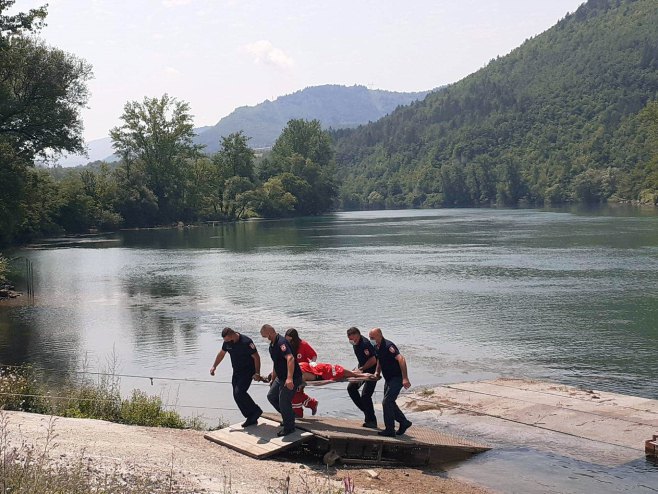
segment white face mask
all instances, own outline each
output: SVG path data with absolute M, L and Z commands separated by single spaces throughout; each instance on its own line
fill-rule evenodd
M 377 346 L 377 344 L 376 340 L 371 338 L 370 341 L 370 342 L 373 346 Z
M 358 342 L 352 341 L 354 340 L 349 340 L 351 345 L 356 346 Z

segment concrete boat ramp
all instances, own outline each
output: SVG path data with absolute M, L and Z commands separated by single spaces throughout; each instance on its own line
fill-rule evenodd
M 552 383 L 517 379 L 498 379 L 493 381 L 469 382 L 434 387 L 406 396 L 403 402 L 408 409 L 428 412 L 438 424 L 492 442 L 547 451 L 602 465 L 616 466 L 645 457 L 645 445 L 658 431 L 658 401 L 639 397 L 584 389 Z
M 379 436 L 376 430 L 363 428 L 360 421 L 326 417 L 312 417 L 296 420 L 296 432 L 282 438 L 276 437 L 276 431 L 280 428 L 279 415 L 264 413 L 256 425 L 243 429 L 239 424 L 208 433 L 204 437 L 209 440 L 238 451 L 255 458 L 267 458 L 290 448 L 301 445 L 323 457 L 324 463 L 330 466 L 337 462 L 345 464 L 376 465 L 424 465 L 465 459 L 476 453 L 490 449 L 487 445 L 425 427 L 413 426 L 404 436 L 388 437 Z
M 391 464 L 423 465 L 464 460 L 474 454 L 490 449 L 489 444 L 519 448 L 528 447 L 607 466 L 616 466 L 632 462 L 645 457 L 645 448 L 658 432 L 658 401 L 625 395 L 584 389 L 552 383 L 517 379 L 499 379 L 491 381 L 471 382 L 439 386 L 407 394 L 399 400 L 400 405 L 413 412 L 427 412 L 410 415 L 415 425 L 403 436 L 392 438 L 378 436 L 376 431 L 362 428 L 360 422 L 330 417 L 311 417 L 297 420 L 297 432 L 283 438 L 276 438 L 276 432 L 280 427 L 278 414 L 264 414 L 257 425 L 244 429 L 237 424 L 205 435 L 208 439 L 256 458 L 266 458 L 290 448 L 301 446 L 321 454 L 326 464 L 331 465 L 337 461 L 348 464 L 382 465 Z

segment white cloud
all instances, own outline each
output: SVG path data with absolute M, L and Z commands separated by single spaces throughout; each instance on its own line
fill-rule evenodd
M 170 77 L 176 77 L 180 75 L 181 73 L 179 70 L 173 67 L 169 66 L 168 66 L 164 68 L 164 74 Z
M 266 40 L 261 40 L 245 46 L 245 50 L 254 57 L 254 63 L 263 63 L 275 66 L 281 68 L 288 68 L 294 65 L 293 59 L 280 49 L 273 46 L 271 42 Z

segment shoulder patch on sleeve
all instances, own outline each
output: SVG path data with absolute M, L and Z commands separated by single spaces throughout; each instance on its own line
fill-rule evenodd
M 389 347 L 389 351 L 392 353 L 396 353 L 397 350 L 396 350 L 395 346 L 392 345 Z
M 255 350 L 256 348 L 253 342 L 249 344 L 250 348 L 254 349 Z
M 367 357 L 368 355 L 369 357 L 370 353 L 368 349 L 364 349 L 364 353 Z
M 283 352 L 287 351 L 286 350 L 286 346 L 285 344 L 281 344 L 280 346 L 280 350 Z

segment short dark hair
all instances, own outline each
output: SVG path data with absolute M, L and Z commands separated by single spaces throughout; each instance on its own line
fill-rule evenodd
M 226 337 L 227 336 L 231 336 L 235 334 L 235 332 L 232 328 L 228 327 L 226 327 L 222 330 L 221 334 L 222 338 Z
M 347 336 L 358 335 L 360 335 L 361 334 L 359 329 L 356 327 L 350 327 L 347 331 Z

